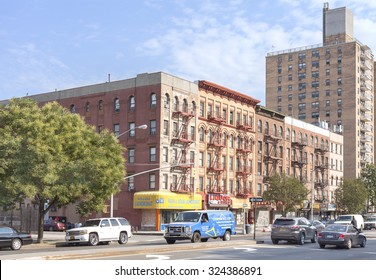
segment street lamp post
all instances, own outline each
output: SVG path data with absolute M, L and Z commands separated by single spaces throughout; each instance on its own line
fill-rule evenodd
M 119 140 L 119 136 L 120 137 L 129 132 L 136 129 L 145 129 L 143 130 L 147 129 L 147 125 L 145 124 L 141 125 L 140 125 L 136 127 L 129 129 L 116 136 Z M 110 217 L 113 217 L 113 202 L 114 196 L 113 198 L 113 193 L 111 193 L 110 202 Z

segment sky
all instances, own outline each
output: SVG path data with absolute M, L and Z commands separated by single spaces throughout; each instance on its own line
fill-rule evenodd
M 206 80 L 250 96 L 261 101 L 260 104 L 265 105 L 265 60 L 268 53 L 289 49 L 314 45 L 322 43 L 322 11 L 324 2 L 328 2 L 331 9 L 347 6 L 354 14 L 354 31 L 356 39 L 370 47 L 376 54 L 376 1 L 363 0 L 343 1 L 297 0 L 113 0 L 66 0 L 62 1 L 40 0 L 0 0 L 0 100 L 101 83 L 111 81 L 133 78 L 142 73 L 164 72 L 191 81 Z

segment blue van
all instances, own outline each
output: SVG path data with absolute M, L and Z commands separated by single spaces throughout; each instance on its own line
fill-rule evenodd
M 225 241 L 229 241 L 231 239 L 231 235 L 235 235 L 236 231 L 235 218 L 231 211 L 213 210 L 197 210 L 195 211 L 188 211 L 180 212 L 174 222 L 167 225 L 166 224 L 164 237 L 168 244 L 174 244 L 178 240 L 190 239 L 193 244 L 199 241 L 206 242 L 210 238 L 221 238 Z

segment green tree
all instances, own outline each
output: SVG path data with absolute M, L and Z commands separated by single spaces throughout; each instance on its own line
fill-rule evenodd
M 35 204 L 39 204 L 38 242 L 42 242 L 43 234 L 44 217 L 51 207 L 59 207 L 73 203 L 77 204 L 77 211 L 83 216 L 95 211 L 103 210 L 104 202 L 110 197 L 111 193 L 116 193 L 125 176 L 123 149 L 114 135 L 106 130 L 98 134 L 93 127 L 87 125 L 81 116 L 73 114 L 56 102 L 52 102 L 40 107 L 33 101 L 29 99 L 12 100 L 5 108 L 0 109 L 0 204 L 9 206 L 21 201 L 25 198 L 32 198 Z
M 367 208 L 367 212 L 369 212 L 369 207 L 373 207 L 376 206 L 376 166 L 373 164 L 368 164 L 362 169 L 361 178 L 368 193 Z
M 342 184 L 335 190 L 335 199 L 337 210 L 338 210 L 346 214 L 357 214 L 362 212 L 365 208 L 365 204 L 367 197 L 367 190 L 364 185 L 362 179 L 359 178 L 351 180 L 344 180 Z
M 296 178 L 287 176 L 284 173 L 282 176 L 276 175 L 271 177 L 269 186 L 267 191 L 265 191 L 263 195 L 263 199 L 272 203 L 276 205 L 277 210 L 281 212 L 284 217 L 288 212 L 296 210 L 296 206 L 300 204 L 307 199 L 308 191 L 306 187 Z

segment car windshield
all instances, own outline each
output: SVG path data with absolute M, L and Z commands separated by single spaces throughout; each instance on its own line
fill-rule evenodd
M 274 223 L 274 225 L 289 226 L 293 225 L 295 224 L 295 220 L 291 219 L 276 219 Z
M 83 227 L 86 227 L 99 226 L 100 222 L 100 220 L 88 220 L 84 223 Z
M 351 221 L 352 220 L 352 216 L 339 216 L 337 220 L 338 221 Z
M 180 212 L 175 220 L 175 222 L 198 222 L 200 217 L 201 213 L 197 212 Z
M 343 232 L 346 232 L 347 228 L 346 226 L 339 226 L 335 225 L 331 225 L 327 227 L 326 227 L 325 231 Z
M 365 221 L 368 222 L 376 222 L 376 218 L 369 218 Z

